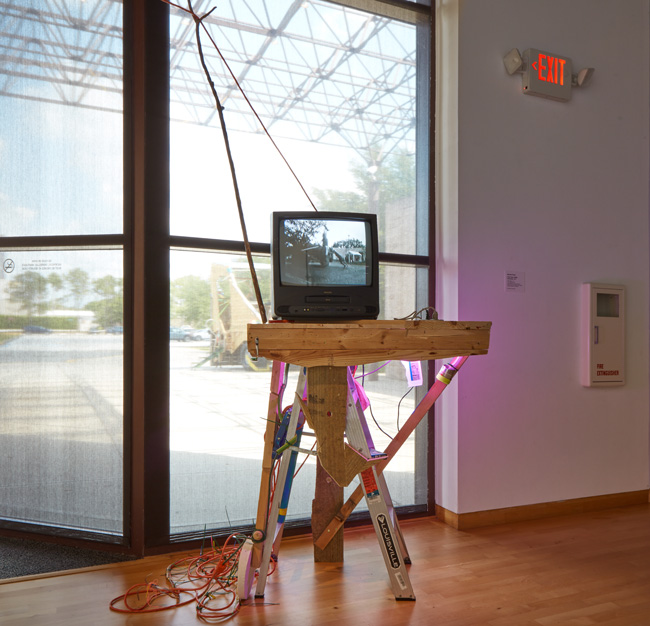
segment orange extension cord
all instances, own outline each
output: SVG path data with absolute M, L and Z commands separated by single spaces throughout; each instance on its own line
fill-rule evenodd
M 117 612 L 133 614 L 158 612 L 172 609 L 192 603 L 196 604 L 197 616 L 206 621 L 221 621 L 236 615 L 240 608 L 240 600 L 236 593 L 237 574 L 239 554 L 246 539 L 245 535 L 231 534 L 221 546 L 215 546 L 213 538 L 210 550 L 197 556 L 186 556 L 167 566 L 166 575 L 168 586 L 160 586 L 157 580 L 133 585 L 123 594 L 110 601 L 110 609 Z M 275 461 L 270 478 L 268 510 L 271 509 L 276 486 L 279 466 L 279 460 Z M 267 576 L 272 575 L 276 568 L 276 562 L 273 558 Z M 304 460 L 293 475 L 296 476 L 304 464 Z
M 123 613 L 147 613 L 163 611 L 192 603 L 196 604 L 197 615 L 206 621 L 221 620 L 231 617 L 239 611 L 240 605 L 238 596 L 234 590 L 237 579 L 238 556 L 245 537 L 240 535 L 230 535 L 222 547 L 213 545 L 210 551 L 195 557 L 191 556 L 185 557 L 169 565 L 166 572 L 168 587 L 158 585 L 157 581 L 136 584 L 129 588 L 126 593 L 113 599 L 110 604 L 111 610 Z

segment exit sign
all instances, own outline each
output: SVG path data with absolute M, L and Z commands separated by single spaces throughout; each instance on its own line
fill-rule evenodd
M 524 51 L 522 57 L 526 68 L 523 77 L 523 90 L 525 94 L 538 96 L 559 101 L 569 101 L 571 97 L 572 77 L 572 66 L 571 59 L 555 54 L 531 48 Z

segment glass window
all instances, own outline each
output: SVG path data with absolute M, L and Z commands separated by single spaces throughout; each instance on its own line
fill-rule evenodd
M 242 239 L 228 150 L 229 146 L 249 240 L 268 245 L 272 210 L 318 209 L 377 213 L 381 253 L 412 255 L 426 248 L 426 208 L 417 206 L 415 183 L 418 22 L 421 12 L 409 22 L 320 0 L 300 2 L 257 0 L 245 3 L 223 2 L 204 22 L 217 50 L 205 31 L 201 31 L 202 52 L 223 109 L 225 133 L 203 71 L 192 19 L 182 11 L 171 10 L 171 207 L 171 235 L 212 239 L 214 252 L 173 251 L 170 266 L 171 534 L 200 533 L 206 528 L 250 525 L 256 514 L 270 379 L 269 363 L 252 360 L 246 348 L 246 324 L 261 321 L 245 256 L 225 252 Z M 409 392 L 401 363 L 378 363 L 358 372 L 372 404 L 367 416 L 377 447 L 383 449 L 413 409 L 418 391 Z M 426 269 L 407 264 L 381 266 L 382 318 L 405 317 L 426 303 Z M 396 506 L 426 504 L 426 447 L 415 443 L 427 433 L 420 428 L 386 470 Z M 309 518 L 314 492 L 315 458 L 307 457 L 293 485 L 289 519 Z M 256 270 L 265 305 L 270 301 L 270 258 L 257 257 Z M 286 398 L 292 398 L 296 382 L 290 382 Z M 363 8 L 382 5 L 365 1 Z
M 0 276 L 0 462 L 0 519 L 117 534 L 122 534 L 123 470 L 122 432 L 123 400 L 122 252 L 113 250 L 55 251 L 49 250 L 13 251 L 0 252 L 4 270 Z
M 256 514 L 269 392 L 271 364 L 263 359 L 253 360 L 246 347 L 247 323 L 260 323 L 247 262 L 243 255 L 173 251 L 171 259 L 170 393 L 171 507 L 171 530 L 172 534 L 201 532 L 205 528 L 244 526 L 252 522 Z M 414 408 L 418 390 L 408 390 L 403 366 L 397 361 L 360 367 L 356 374 L 371 401 L 366 416 L 376 447 L 383 450 Z M 426 458 L 411 437 L 385 471 L 395 506 L 426 504 L 426 489 L 421 488 L 422 480 L 426 485 Z M 293 486 L 288 519 L 309 518 L 314 492 L 315 460 L 308 456 Z M 401 284 L 401 294 L 410 301 L 401 303 L 415 309 L 416 269 L 397 266 L 382 266 L 381 273 L 386 284 Z M 269 259 L 262 257 L 255 262 L 264 301 L 270 297 Z M 285 396 L 286 403 L 292 402 L 299 368 L 290 368 L 291 374 Z M 416 436 L 427 436 L 422 428 Z M 347 490 L 356 488 L 356 481 Z
M 153 430 L 170 428 L 170 528 L 175 540 L 208 528 L 249 525 L 256 514 L 271 365 L 245 351 L 245 324 L 261 319 L 244 250 L 223 128 L 200 61 L 193 20 L 185 13 L 162 3 L 146 6 L 147 18 L 139 22 L 132 4 L 117 0 L 85 0 L 71 3 L 18 0 L 0 5 L 0 527 L 57 527 L 57 532 L 159 547 L 167 539 L 166 503 L 157 510 L 151 504 L 165 502 L 167 462 Z M 382 317 L 404 316 L 426 304 L 428 180 L 415 185 L 416 158 L 418 172 L 428 172 L 428 13 L 425 1 L 397 6 L 371 0 L 224 0 L 204 22 L 219 50 L 203 30 L 200 42 L 222 106 L 249 238 L 256 252 L 255 265 L 264 304 L 270 306 L 268 255 L 271 211 L 315 207 L 325 210 L 376 212 L 380 230 Z M 128 164 L 124 175 L 124 153 L 140 156 L 137 132 L 165 134 L 166 115 L 148 115 L 161 101 L 152 80 L 127 92 L 127 117 L 124 117 L 123 13 L 126 13 L 129 59 L 156 66 L 161 26 L 170 12 L 170 240 L 158 213 L 166 215 L 166 150 L 143 153 L 146 160 L 143 168 Z M 416 392 L 407 393 L 400 363 L 368 365 L 363 380 L 371 402 L 376 447 L 384 447 L 414 405 Z M 395 505 L 426 504 L 426 432 L 406 443 L 387 472 Z M 294 485 L 290 519 L 309 517 L 314 486 L 314 458 L 308 457 Z M 169 291 L 170 412 L 152 410 L 151 396 L 165 388 L 168 364 L 155 358 L 161 346 L 166 354 L 167 268 L 172 276 Z M 147 498 L 124 481 L 131 473 L 132 484 L 139 485 L 143 475 L 164 474 L 164 486 L 147 485 Z M 134 295 L 132 287 L 152 266 L 163 268 L 144 283 L 157 286 Z M 137 513 L 130 517 L 147 529 L 125 527 L 124 504 L 133 498 Z M 170 265 L 141 253 L 171 245 Z M 134 191 L 132 224 L 124 221 L 124 193 Z M 131 451 L 145 454 L 130 468 Z M 193 4 L 198 11 L 211 8 L 200 0 Z M 151 202 L 151 188 L 165 192 Z M 137 410 L 125 412 L 125 396 Z M 129 342 L 148 348 L 141 354 Z M 147 129 L 135 128 L 143 116 Z M 145 335 L 132 336 L 133 325 Z M 132 390 L 132 380 L 146 382 Z
M 197 531 L 209 526 L 245 525 L 251 521 L 257 506 L 254 495 L 259 489 L 260 448 L 266 426 L 270 364 L 262 361 L 254 362 L 246 349 L 247 324 L 259 322 L 248 265 L 243 255 L 173 251 L 171 256 L 170 397 L 171 505 L 171 529 L 173 533 Z M 270 295 L 269 260 L 257 259 L 256 268 L 265 297 Z
M 0 248 L 0 471 L 0 525 L 66 528 L 65 532 L 123 536 L 124 473 L 123 430 L 124 411 L 123 196 L 123 55 L 121 2 L 102 0 L 61 3 L 21 0 L 0 6 L 0 236 L 16 238 Z M 101 248 L 92 235 L 104 235 Z
M 224 3 L 204 22 L 229 66 L 225 65 L 205 33 L 201 34 L 202 50 L 222 106 L 250 240 L 268 242 L 270 213 L 274 210 L 311 209 L 377 212 L 381 222 L 388 211 L 399 211 L 404 227 L 399 237 L 384 237 L 381 251 L 415 254 L 415 207 L 416 26 L 322 1 L 293 2 L 256 0 L 245 4 Z M 172 93 L 171 158 L 171 234 L 241 240 L 241 235 L 232 179 L 219 118 L 199 60 L 192 21 L 182 12 L 172 13 L 171 32 Z
M 0 68 L 2 114 L 0 118 L 0 236 L 70 235 L 118 233 L 122 231 L 123 196 L 122 183 L 122 72 L 121 3 L 98 0 L 62 4 L 54 13 L 40 0 L 21 0 L 0 11 L 2 61 Z

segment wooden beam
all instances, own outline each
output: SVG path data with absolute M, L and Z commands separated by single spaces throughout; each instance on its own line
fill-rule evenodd
M 469 322 L 426 320 L 363 320 L 354 322 L 328 323 L 305 323 L 283 322 L 248 325 L 248 349 L 252 355 L 308 367 L 358 365 L 388 360 L 432 360 L 450 357 L 487 354 L 490 334 L 491 322 Z

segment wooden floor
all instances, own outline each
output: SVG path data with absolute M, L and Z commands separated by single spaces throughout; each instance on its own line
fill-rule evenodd
M 283 542 L 278 569 L 268 580 L 265 597 L 243 607 L 230 623 L 240 626 L 306 626 L 310 625 L 363 626 L 441 625 L 448 626 L 598 625 L 650 626 L 650 504 L 459 532 L 433 518 L 402 522 L 402 528 L 413 562 L 409 572 L 417 598 L 415 602 L 395 602 L 374 533 L 368 529 L 346 531 L 345 564 L 313 564 L 310 538 L 287 539 Z M 109 611 L 109 603 L 131 585 L 158 577 L 163 582 L 165 567 L 180 555 L 175 554 L 77 571 L 67 574 L 0 582 L 0 623 L 4 626 L 35 626 L 174 625 L 201 624 L 192 605 L 153 615 L 124 615 Z

